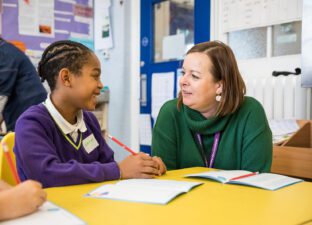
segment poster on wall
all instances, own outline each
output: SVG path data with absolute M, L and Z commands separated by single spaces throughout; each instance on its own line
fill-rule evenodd
M 82 30 L 78 29 L 75 31 L 70 33 L 70 35 L 69 39 L 73 41 L 79 42 L 83 44 L 89 48 L 93 50 L 94 49 L 93 32 L 93 20 L 94 16 L 93 11 L 93 7 L 89 5 L 78 4 L 74 4 L 76 5 L 73 5 L 73 19 L 74 23 L 83 24 L 83 25 L 88 27 L 88 30 Z M 92 4 L 92 1 L 89 2 Z
M 22 0 L 18 0 L 18 33 L 21 35 L 39 36 L 48 37 L 54 37 L 54 0 L 47 0 L 43 1 L 35 0 L 28 1 Z
M 151 118 L 150 114 L 140 114 L 139 119 L 139 141 L 140 145 L 144 145 L 151 146 L 152 135 L 152 131 Z
M 95 6 L 97 10 L 96 11 L 94 17 L 94 22 L 98 25 L 98 29 L 96 29 L 94 33 L 95 37 L 95 50 L 99 50 L 108 49 L 113 47 L 113 41 L 111 25 L 110 16 L 110 8 L 111 4 L 110 0 L 95 0 Z
M 220 26 L 224 33 L 234 31 L 259 27 L 263 27 L 278 24 L 301 20 L 302 10 L 302 0 L 266 0 L 262 1 L 256 0 L 220 0 L 220 12 L 221 16 L 220 21 Z
M 93 0 L 47 0 L 43 1 L 37 0 L 2 0 L 3 11 L 0 15 L 2 18 L 2 34 L 3 38 L 18 45 L 30 58 L 33 63 L 36 67 L 45 48 L 53 42 L 60 40 L 68 40 L 68 39 L 82 43 L 91 49 L 94 49 L 93 22 Z
M 180 79 L 182 76 L 182 70 L 183 72 L 182 68 L 178 68 L 176 71 L 177 76 L 176 77 L 176 96 L 178 96 L 180 91 Z
M 160 109 L 165 102 L 174 98 L 174 72 L 167 72 L 163 73 L 153 73 L 152 76 L 152 96 L 151 100 L 152 102 L 151 109 L 152 113 L 151 111 L 152 118 L 156 121 Z

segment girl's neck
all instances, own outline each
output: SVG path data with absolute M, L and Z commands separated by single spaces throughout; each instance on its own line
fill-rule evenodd
M 63 98 L 61 97 L 63 96 L 53 93 L 51 93 L 50 98 L 53 104 L 58 111 L 64 118 L 67 121 L 71 124 L 75 124 L 77 122 L 76 120 L 76 116 L 79 110 L 78 109 L 74 107 Z

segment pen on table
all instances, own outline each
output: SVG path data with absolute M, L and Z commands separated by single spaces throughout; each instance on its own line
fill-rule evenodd
M 13 161 L 9 152 L 9 149 L 6 143 L 4 141 L 2 144 L 2 149 L 3 147 L 4 154 L 9 165 L 11 171 L 15 180 L 16 184 L 19 184 L 20 182 L 20 180 L 15 167 L 13 163 Z
M 123 148 L 127 151 L 131 153 L 132 155 L 136 155 L 137 153 L 135 152 L 127 146 L 121 142 L 111 135 L 109 134 L 106 135 L 113 141 Z
M 236 180 L 248 177 L 255 175 L 259 174 L 257 173 L 259 172 L 254 172 L 244 175 L 240 176 L 230 179 L 231 180 L 229 181 Z

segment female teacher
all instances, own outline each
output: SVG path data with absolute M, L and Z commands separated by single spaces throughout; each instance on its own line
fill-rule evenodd
M 272 136 L 264 110 L 260 103 L 253 98 L 245 96 L 246 88 L 238 68 L 236 60 L 232 51 L 227 45 L 218 41 L 212 41 L 195 45 L 187 53 L 183 63 L 182 74 L 180 81 L 181 90 L 178 99 L 170 100 L 163 105 L 160 111 L 153 131 L 152 148 L 153 155 L 161 157 L 169 170 L 191 167 L 202 166 L 213 168 L 233 170 L 244 170 L 264 172 L 269 172 L 272 161 Z

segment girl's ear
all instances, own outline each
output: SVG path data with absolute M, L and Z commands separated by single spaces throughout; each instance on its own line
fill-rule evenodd
M 61 69 L 59 73 L 59 77 L 61 81 L 62 85 L 67 86 L 65 87 L 70 87 L 71 85 L 71 78 L 70 80 L 71 75 L 68 69 L 66 68 L 62 68 L 64 69 Z

